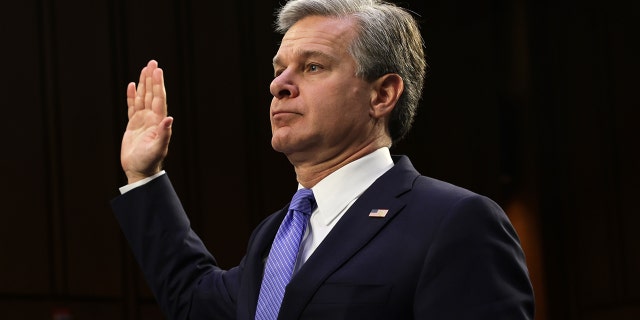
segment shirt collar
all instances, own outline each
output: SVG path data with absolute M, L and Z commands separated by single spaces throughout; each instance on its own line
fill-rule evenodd
M 317 205 L 317 209 L 313 213 L 319 221 L 325 225 L 329 225 L 335 218 L 349 206 L 377 179 L 393 166 L 394 164 L 390 154 L 389 148 L 383 147 L 367 155 L 348 164 L 327 176 L 312 188 Z

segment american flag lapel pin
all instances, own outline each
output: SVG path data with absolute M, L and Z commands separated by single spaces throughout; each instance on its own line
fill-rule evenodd
M 372 209 L 370 213 L 369 212 L 369 217 L 384 218 L 388 212 L 390 210 L 386 209 Z

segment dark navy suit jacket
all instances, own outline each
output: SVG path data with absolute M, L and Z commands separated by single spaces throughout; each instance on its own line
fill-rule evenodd
M 444 182 L 420 175 L 413 167 L 408 157 L 394 157 L 395 165 L 368 188 L 344 215 L 291 281 L 286 290 L 279 319 L 450 319 L 454 320 L 473 319 L 533 319 L 534 302 L 532 288 L 518 237 L 503 210 L 488 198 Z M 166 174 L 113 200 L 112 207 L 137 260 L 159 304 L 169 319 L 254 319 L 265 258 L 288 205 L 261 222 L 251 235 L 246 254 L 238 267 L 222 271 L 194 231 Z M 372 209 L 389 209 L 384 218 L 368 217 Z

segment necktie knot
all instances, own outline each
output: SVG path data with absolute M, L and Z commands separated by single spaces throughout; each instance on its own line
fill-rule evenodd
M 305 215 L 310 215 L 312 210 L 315 205 L 315 200 L 312 189 L 301 188 L 295 193 L 290 204 L 289 209 L 303 213 Z

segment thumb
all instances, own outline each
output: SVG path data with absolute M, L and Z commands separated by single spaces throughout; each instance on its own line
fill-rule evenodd
M 169 116 L 162 120 L 159 126 L 158 131 L 158 135 L 160 140 L 164 142 L 165 146 L 169 142 L 171 135 L 172 131 L 173 117 Z
M 174 120 L 173 117 L 169 116 L 167 117 L 161 121 L 161 125 L 166 128 L 170 130 L 173 123 Z

